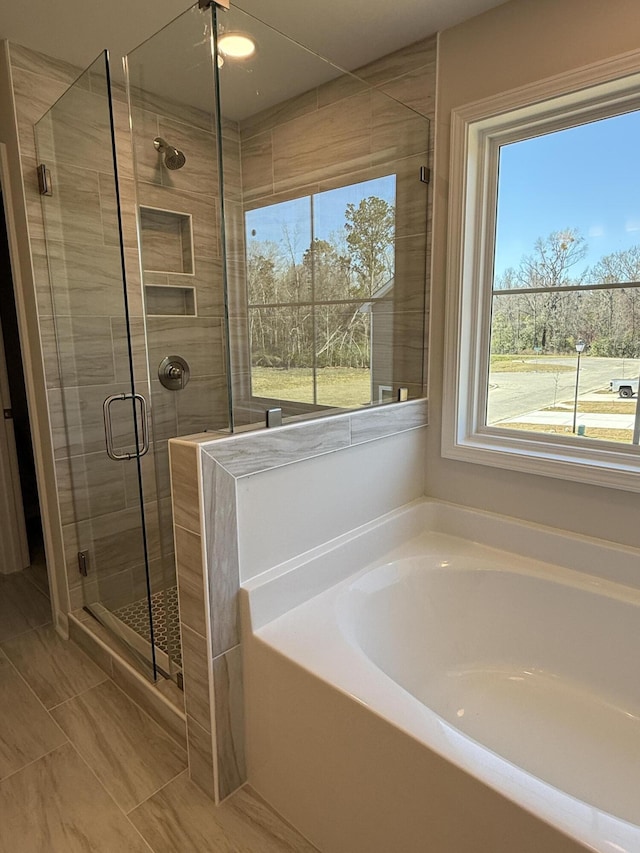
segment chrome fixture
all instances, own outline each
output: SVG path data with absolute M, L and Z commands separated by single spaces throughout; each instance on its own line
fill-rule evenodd
M 53 196 L 51 174 L 46 165 L 42 163 L 37 166 L 37 174 L 39 193 L 46 196 Z
M 149 451 L 148 408 L 146 398 L 138 393 L 122 393 L 108 396 L 103 402 L 103 415 L 107 454 L 113 461 L 125 461 L 144 456 Z M 141 425 L 142 431 L 141 436 L 142 446 L 135 452 L 117 453 L 114 447 L 111 419 L 111 406 L 114 402 L 131 400 L 140 404 L 141 412 Z
M 265 419 L 266 427 L 270 428 L 278 426 L 281 426 L 283 422 L 282 417 L 282 410 L 279 406 L 266 410 L 265 415 Z
M 169 355 L 162 359 L 158 368 L 158 377 L 162 385 L 169 390 L 182 390 L 188 382 L 190 377 L 190 368 L 186 360 L 180 356 L 176 355 Z
M 186 158 L 183 152 L 170 145 L 162 137 L 156 137 L 153 142 L 154 146 L 159 153 L 164 156 L 164 164 L 167 169 L 172 170 L 177 170 L 183 167 L 186 162 Z

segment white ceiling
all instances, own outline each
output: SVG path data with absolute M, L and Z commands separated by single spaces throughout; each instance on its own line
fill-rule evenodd
M 351 69 L 500 4 L 505 0 L 336 0 L 231 0 L 232 4 L 240 7 L 340 65 Z M 191 5 L 188 0 L 0 0 L 0 38 L 5 38 L 84 68 L 106 47 L 110 50 L 114 59 L 127 53 Z

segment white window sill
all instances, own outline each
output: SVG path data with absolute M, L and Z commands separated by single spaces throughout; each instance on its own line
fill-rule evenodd
M 487 428 L 485 430 L 452 442 L 443 439 L 442 452 L 446 458 L 510 470 L 628 491 L 640 492 L 640 457 L 637 447 L 584 440 L 584 446 L 576 446 L 574 437 L 524 435 L 519 432 Z

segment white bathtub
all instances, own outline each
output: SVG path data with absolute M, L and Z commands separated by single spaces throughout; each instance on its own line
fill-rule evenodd
M 326 853 L 566 853 L 583 850 L 640 852 L 640 592 L 629 584 L 640 581 L 640 552 L 460 508 L 424 500 L 250 582 L 244 589 L 245 669 L 249 779 L 259 792 Z M 553 556 L 555 564 L 533 560 L 531 555 Z M 371 557 L 389 545 L 385 557 Z

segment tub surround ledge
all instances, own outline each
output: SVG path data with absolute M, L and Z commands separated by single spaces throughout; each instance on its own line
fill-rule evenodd
M 293 422 L 273 429 L 257 429 L 235 433 L 209 432 L 169 441 L 181 628 L 185 642 L 184 677 L 191 778 L 218 804 L 247 780 L 244 729 L 243 657 L 239 611 L 240 577 L 249 577 L 257 571 L 246 553 L 243 561 L 239 514 L 239 488 L 258 475 L 268 475 L 286 466 L 303 465 L 330 454 L 357 453 L 360 460 L 367 452 L 365 445 L 371 443 L 372 471 L 376 455 L 384 457 L 385 442 L 399 440 L 417 430 L 422 438 L 428 415 L 428 400 L 420 399 L 358 411 L 341 413 L 318 420 Z M 407 469 L 398 471 L 397 482 L 390 487 L 387 502 L 395 506 L 423 495 L 423 476 L 406 478 Z M 415 464 L 411 469 L 418 470 L 417 450 Z M 405 456 L 401 448 L 394 453 Z

